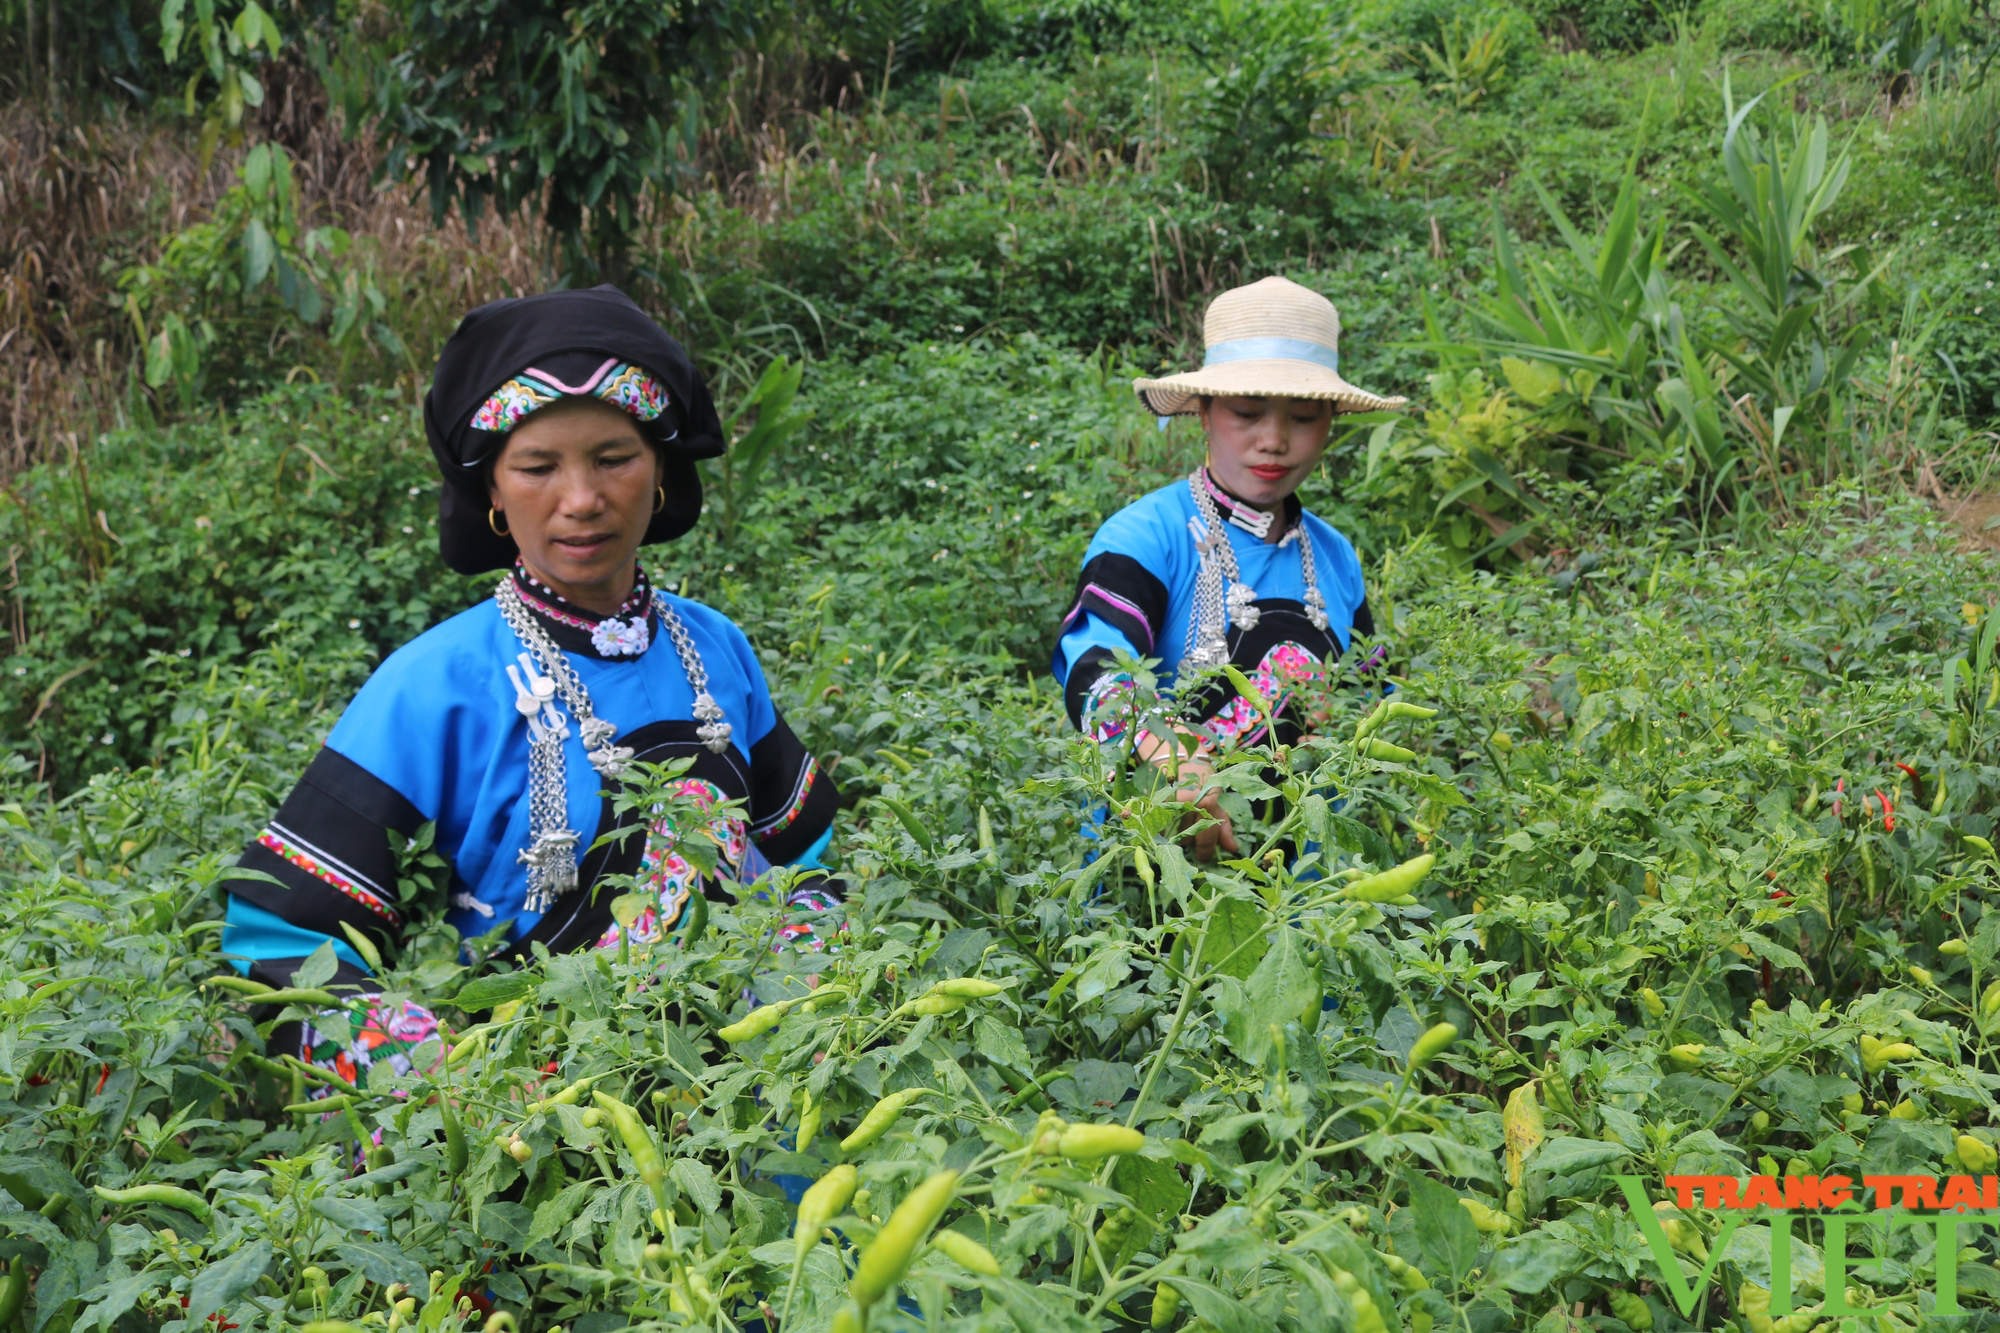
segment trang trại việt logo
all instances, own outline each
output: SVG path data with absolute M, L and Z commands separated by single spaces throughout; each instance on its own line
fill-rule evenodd
M 1848 1176 L 1665 1176 L 1662 1182 L 1679 1210 L 1701 1206 L 1724 1211 L 1713 1246 L 1689 1255 L 1703 1264 L 1691 1290 L 1675 1250 L 1691 1247 L 1669 1235 L 1668 1226 L 1687 1224 L 1658 1214 L 1638 1176 L 1614 1176 L 1660 1273 L 1659 1285 L 1683 1316 L 1691 1319 L 1739 1226 L 1752 1219 L 1769 1224 L 1770 1317 L 1781 1318 L 1794 1314 L 1792 1222 L 1812 1219 L 1822 1228 L 1819 1256 L 1824 1297 L 1816 1317 L 1866 1316 L 1874 1311 L 1852 1307 L 1846 1299 L 1850 1223 L 1887 1227 L 1902 1224 L 1935 1228 L 1934 1314 L 1965 1314 L 1956 1299 L 1961 1228 L 1982 1225 L 2000 1227 L 2000 1176 L 1863 1175 L 1858 1184 Z

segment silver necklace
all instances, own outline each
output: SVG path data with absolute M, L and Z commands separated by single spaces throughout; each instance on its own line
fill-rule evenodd
M 530 735 L 530 841 L 517 858 L 528 867 L 527 911 L 546 912 L 558 897 L 577 888 L 575 849 L 580 836 L 569 827 L 563 742 L 570 736 L 568 721 L 556 705 L 558 698 L 577 723 L 588 762 L 607 781 L 621 777 L 634 756 L 631 748 L 612 745 L 618 726 L 595 715 L 587 691 L 562 652 L 539 626 L 510 575 L 496 587 L 495 599 L 503 618 L 526 648 L 505 670 L 516 691 L 516 710 L 526 719 Z M 656 589 L 653 606 L 675 647 L 695 697 L 693 708 L 699 738 L 712 753 L 722 753 L 730 743 L 732 728 L 709 691 L 706 668 L 683 622 Z
M 1196 670 L 1220 666 L 1228 661 L 1227 630 L 1231 624 L 1245 631 L 1254 629 L 1260 619 L 1255 590 L 1243 581 L 1220 515 L 1205 486 L 1204 467 L 1196 467 L 1187 480 L 1197 517 L 1188 521 L 1200 563 L 1181 667 Z M 1282 546 L 1297 542 L 1300 548 L 1306 615 L 1317 630 L 1326 631 L 1330 623 L 1317 582 L 1312 541 L 1302 520 L 1278 542 Z

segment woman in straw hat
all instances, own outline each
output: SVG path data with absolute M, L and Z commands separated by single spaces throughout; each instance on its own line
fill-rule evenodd
M 1071 609 L 1062 624 L 1053 663 L 1072 721 L 1104 740 L 1121 739 L 1129 720 L 1120 702 L 1134 690 L 1134 679 L 1117 665 L 1118 656 L 1158 659 L 1163 690 L 1182 675 L 1233 664 L 1276 704 L 1280 732 L 1297 730 L 1283 715 L 1290 683 L 1319 675 L 1361 635 L 1374 633 L 1359 561 L 1349 539 L 1303 508 L 1294 493 L 1320 462 L 1337 413 L 1399 408 L 1406 402 L 1356 388 L 1338 374 L 1339 315 L 1327 298 L 1283 278 L 1273 277 L 1219 295 L 1205 315 L 1205 364 L 1195 372 L 1134 382 L 1143 405 L 1161 416 L 1196 414 L 1207 438 L 1207 460 L 1185 478 L 1139 499 L 1104 522 L 1088 548 Z M 1138 755 L 1176 777 L 1184 800 L 1197 801 L 1214 819 L 1194 835 L 1198 857 L 1239 849 L 1212 787 L 1207 758 L 1218 744 L 1260 738 L 1258 713 L 1226 683 L 1215 682 L 1184 701 L 1186 723 L 1165 736 L 1141 730 L 1133 744 Z

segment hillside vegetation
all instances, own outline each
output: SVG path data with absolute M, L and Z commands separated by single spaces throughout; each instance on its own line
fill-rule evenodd
M 1982 514 L 2000 428 L 2000 24 L 1985 6 L 1389 2 L 91 6 L 87 14 L 0 0 L 0 365 L 10 394 L 1 546 L 10 642 L 0 659 L 0 1332 L 1335 1329 L 1341 1333 L 1805 1333 L 1821 1325 L 1818 1224 L 1794 1231 L 1797 1302 L 1805 1314 L 1773 1320 L 1770 1225 L 1762 1215 L 1721 1242 L 1724 1213 L 1666 1214 L 1691 1293 L 1665 1283 L 1612 1177 L 1982 1173 L 1993 1169 L 2000 1034 L 2000 917 L 1986 918 L 2000 785 L 2000 620 Z M 816 967 L 820 1000 L 730 1042 L 717 1034 L 756 1007 L 804 999 L 812 983 L 772 965 L 764 899 L 748 891 L 686 946 L 541 960 L 504 971 L 444 929 L 421 931 L 381 961 L 388 998 L 433 1008 L 462 1045 L 314 1105 L 317 1077 L 267 1050 L 282 1016 L 206 982 L 219 954 L 221 896 L 236 852 L 281 799 L 374 661 L 489 591 L 435 555 L 436 482 L 418 396 L 437 347 L 471 305 L 559 284 L 618 281 L 686 341 L 748 444 L 710 470 L 702 527 L 644 554 L 662 582 L 730 614 L 748 632 L 793 724 L 848 798 L 831 856 L 848 885 L 847 935 Z M 1088 537 L 1103 518 L 1199 457 L 1187 423 L 1161 427 L 1137 410 L 1129 380 L 1200 356 L 1200 312 L 1216 292 L 1281 272 L 1332 297 L 1344 321 L 1343 373 L 1414 409 L 1347 422 L 1304 499 L 1353 537 L 1401 700 L 1439 711 L 1396 717 L 1363 742 L 1375 696 L 1353 679 L 1327 682 L 1323 733 L 1230 757 L 1223 774 L 1242 859 L 1199 865 L 1183 855 L 1166 795 L 1075 738 L 1046 675 L 1050 643 Z M 2000 1312 L 2000 1238 L 1961 1227 L 1954 1256 L 1929 1225 L 1854 1229 L 1847 1296 L 1884 1333 L 1935 1326 L 1941 1263 L 1974 1321 Z M 903 1236 L 898 1209 L 940 1168 L 960 1173 L 937 1222 L 960 1240 Z M 889 1295 L 853 1305 L 856 1257 L 909 1241 Z M 823 1239 L 786 1193 L 855 1167 Z M 1413 893 L 1355 896 L 1350 885 L 1415 861 Z M 413 894 L 438 893 L 423 847 L 404 849 Z M 1000 989 L 915 1005 L 955 977 Z M 879 1137 L 859 1133 L 872 1107 L 902 1112 Z

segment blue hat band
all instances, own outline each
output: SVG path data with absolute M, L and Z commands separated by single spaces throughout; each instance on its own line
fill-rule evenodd
M 1232 362 L 1277 359 L 1310 362 L 1338 373 L 1338 354 L 1335 349 L 1313 341 L 1279 337 L 1259 337 L 1225 341 L 1207 347 L 1204 368 Z

